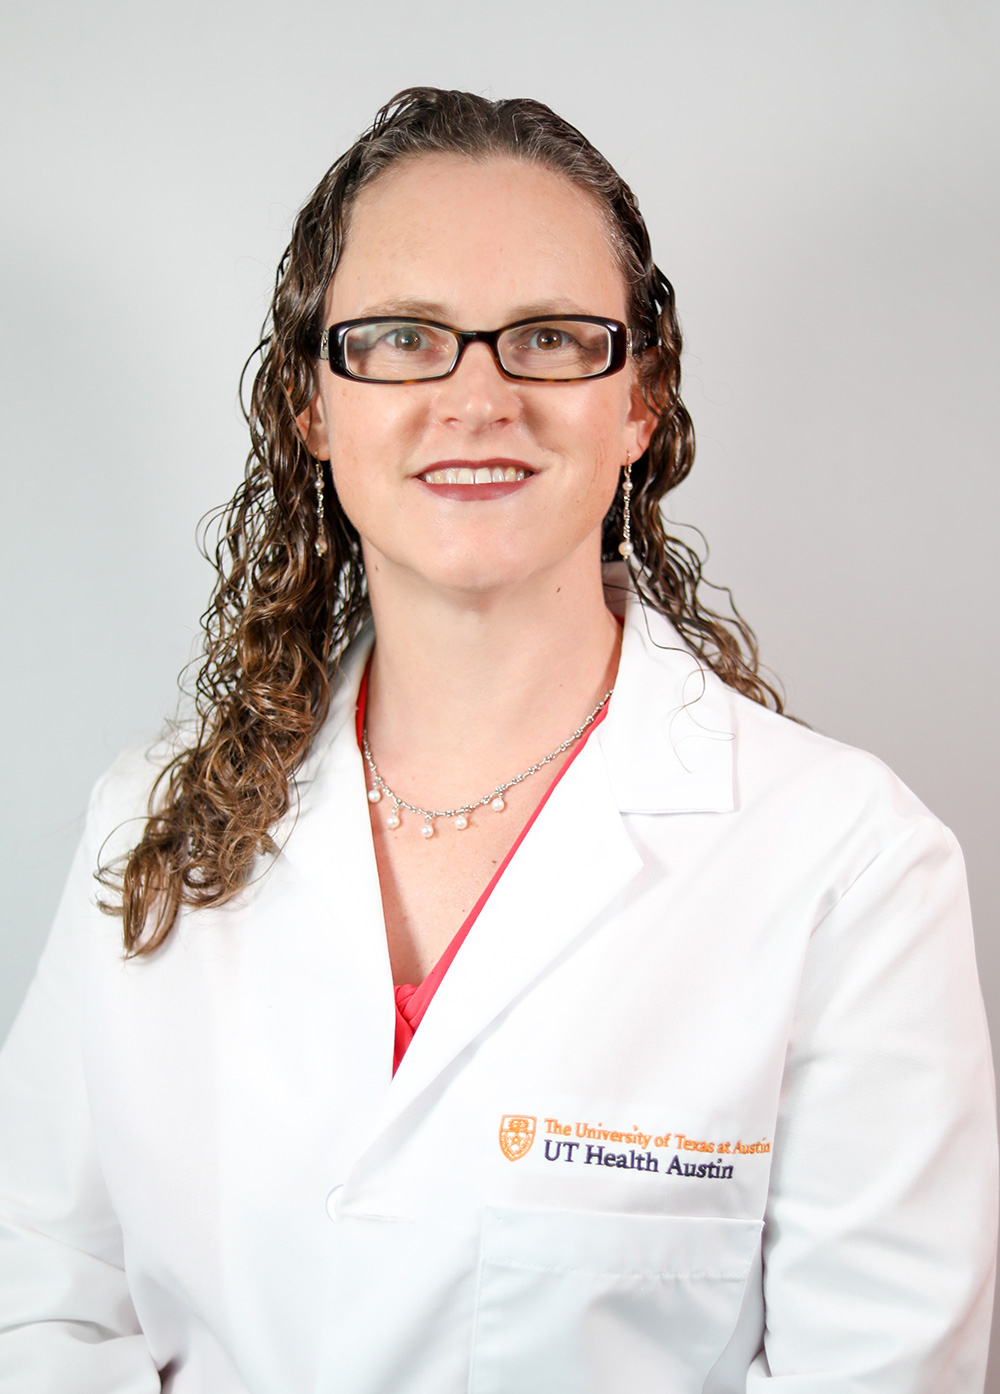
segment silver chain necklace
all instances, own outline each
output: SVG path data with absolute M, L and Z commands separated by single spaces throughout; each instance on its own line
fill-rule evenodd
M 368 793 L 368 799 L 373 804 L 379 803 L 384 796 L 392 801 L 392 808 L 386 819 L 387 828 L 395 829 L 400 826 L 400 809 L 404 809 L 424 819 L 419 832 L 426 840 L 433 836 L 435 819 L 453 818 L 455 828 L 462 831 L 469 826 L 468 815 L 476 809 L 488 805 L 495 812 L 500 813 L 506 808 L 504 793 L 541 769 L 569 749 L 593 723 L 606 705 L 613 692 L 613 688 L 608 690 L 590 715 L 561 745 L 517 776 L 499 785 L 480 799 L 452 809 L 430 810 L 411 804 L 391 790 L 378 771 L 369 746 L 366 723 L 362 732 L 362 751 L 372 776 L 373 786 Z

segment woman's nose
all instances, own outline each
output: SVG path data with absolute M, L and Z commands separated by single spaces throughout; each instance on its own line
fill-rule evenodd
M 435 410 L 439 420 L 461 423 L 474 430 L 515 419 L 521 412 L 521 399 L 517 383 L 503 375 L 488 344 L 479 342 L 467 345 L 454 372 L 448 377 L 440 380 L 435 397 Z

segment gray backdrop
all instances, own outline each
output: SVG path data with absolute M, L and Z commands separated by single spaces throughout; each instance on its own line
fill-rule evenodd
M 0 243 L 2 287 L 4 777 L 2 850 L 7 911 L 0 955 L 0 1033 L 6 1030 L 41 946 L 92 782 L 117 751 L 152 734 L 174 702 L 176 673 L 190 654 L 212 576 L 193 546 L 197 518 L 232 493 L 246 451 L 234 387 L 263 315 L 293 213 L 327 166 L 396 89 L 417 82 L 544 99 L 582 128 L 634 185 L 649 222 L 659 262 L 675 282 L 687 341 L 685 393 L 701 443 L 694 476 L 670 502 L 671 517 L 701 527 L 711 544 L 708 577 L 732 587 L 795 711 L 819 729 L 879 753 L 955 831 L 967 854 L 986 1001 L 1000 1040 L 996 791 L 1000 742 L 989 721 L 997 686 L 997 295 L 1000 9 L 985 0 L 583 0 L 477 5 L 464 0 L 115 3 L 7 2 L 0 90 L 5 165 Z

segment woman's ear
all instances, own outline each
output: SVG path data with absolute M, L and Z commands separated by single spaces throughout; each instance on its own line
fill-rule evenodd
M 325 460 L 330 458 L 330 441 L 325 406 L 318 389 L 309 404 L 296 418 L 296 425 L 305 444 L 315 458 Z
M 644 400 L 638 373 L 633 378 L 630 407 L 626 427 L 626 442 L 632 461 L 636 460 L 645 452 L 657 424 L 657 416 Z

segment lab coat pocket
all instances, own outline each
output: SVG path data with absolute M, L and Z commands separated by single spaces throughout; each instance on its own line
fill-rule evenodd
M 489 1207 L 483 1221 L 470 1394 L 552 1394 L 552 1390 L 572 1390 L 574 1394 L 619 1394 L 623 1388 L 667 1394 L 697 1394 L 735 1328 L 750 1267 L 759 1245 L 760 1222 L 724 1218 L 601 1213 Z

